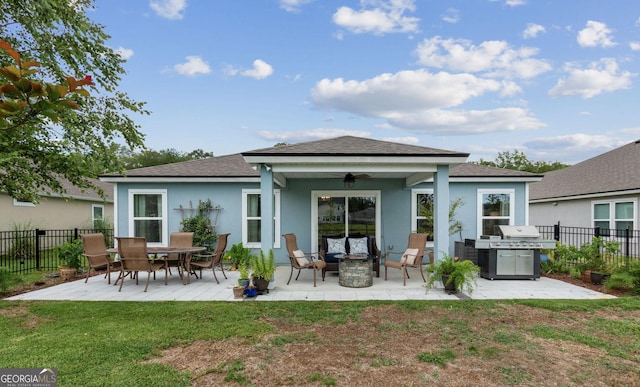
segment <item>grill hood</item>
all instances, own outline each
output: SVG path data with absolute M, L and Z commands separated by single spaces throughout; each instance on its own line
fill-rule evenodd
M 540 239 L 540 234 L 535 226 L 526 226 L 504 225 L 500 225 L 499 228 L 501 237 L 504 239 Z

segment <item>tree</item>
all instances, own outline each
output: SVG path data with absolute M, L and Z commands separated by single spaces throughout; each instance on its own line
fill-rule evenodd
M 125 169 L 132 169 L 160 165 L 185 161 L 202 159 L 212 157 L 214 156 L 212 152 L 206 152 L 200 149 L 195 150 L 187 153 L 180 152 L 172 148 L 158 151 L 152 150 L 144 150 L 138 153 L 132 152 L 126 152 L 126 149 L 120 151 L 121 161 Z
M 532 162 L 527 157 L 522 151 L 514 150 L 513 152 L 507 151 L 499 153 L 495 161 L 488 161 L 481 158 L 476 164 L 494 167 L 529 172 L 539 174 L 564 168 L 569 165 L 564 164 L 557 161 L 551 162 L 540 161 Z
M 73 107 L 67 102 L 57 106 L 52 113 L 45 109 L 33 109 L 27 119 L 12 120 L 12 124 L 0 130 L 0 190 L 15 198 L 37 202 L 44 187 L 54 192 L 66 194 L 59 180 L 65 178 L 78 187 L 100 191 L 90 179 L 106 171 L 123 170 L 115 150 L 117 144 L 124 143 L 131 149 L 143 148 L 144 136 L 128 114 L 148 114 L 143 103 L 133 101 L 124 93 L 118 90 L 118 84 L 124 71 L 124 61 L 115 51 L 106 45 L 109 36 L 103 31 L 104 27 L 91 21 L 85 12 L 93 7 L 92 0 L 38 0 L 0 0 L 0 39 L 8 43 L 20 56 L 25 63 L 39 63 L 38 71 L 20 74 L 27 81 L 43 85 L 50 84 L 74 89 L 73 81 L 86 79 L 87 92 L 62 97 L 78 105 Z M 0 53 L 0 67 L 5 68 L 14 64 L 15 58 L 6 50 Z M 0 96 L 2 102 L 17 97 L 3 92 Z

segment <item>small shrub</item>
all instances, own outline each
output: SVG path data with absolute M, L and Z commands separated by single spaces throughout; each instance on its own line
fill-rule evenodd
M 640 260 L 634 260 L 626 267 L 620 267 L 614 271 L 605 283 L 605 287 L 608 289 L 628 290 L 635 294 L 640 294 Z

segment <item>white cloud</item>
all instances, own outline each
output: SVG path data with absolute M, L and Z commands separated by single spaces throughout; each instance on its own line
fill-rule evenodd
M 151 0 L 149 4 L 152 9 L 160 16 L 164 18 L 175 20 L 176 19 L 182 19 L 187 5 L 185 0 Z
M 606 24 L 591 20 L 587 22 L 586 27 L 578 32 L 577 39 L 578 44 L 583 47 L 607 47 L 614 46 L 615 44 L 610 36 L 612 31 L 608 28 Z
M 131 49 L 124 48 L 120 46 L 119 48 L 115 49 L 115 51 L 122 59 L 127 60 L 133 56 L 134 55 L 134 51 Z
M 523 5 L 527 4 L 525 0 L 506 0 L 505 3 L 508 6 L 514 7 Z
M 420 18 L 405 16 L 405 12 L 415 12 L 415 7 L 414 0 L 361 0 L 361 9 L 357 10 L 344 6 L 339 8 L 333 15 L 333 19 L 334 23 L 354 33 L 372 33 L 378 35 L 382 35 L 388 33 L 396 33 L 419 32 L 418 24 Z
M 450 8 L 446 10 L 446 11 L 442 16 L 442 20 L 449 23 L 457 23 L 460 19 L 459 10 L 455 8 Z
M 523 37 L 526 39 L 533 38 L 537 37 L 539 33 L 547 32 L 544 26 L 537 24 L 533 23 L 529 23 L 526 28 L 523 32 Z
M 541 160 L 554 161 L 560 158 L 566 159 L 567 155 L 571 155 L 573 159 L 564 161 L 571 164 L 583 161 L 594 156 L 612 150 L 629 142 L 610 133 L 601 135 L 595 135 L 580 133 L 540 138 L 522 143 L 527 148 L 522 150 L 531 158 Z
M 532 78 L 551 69 L 547 61 L 531 58 L 538 53 L 538 49 L 525 47 L 518 49 L 511 48 L 506 41 L 486 41 L 477 46 L 467 39 L 442 39 L 439 35 L 421 42 L 415 51 L 418 58 L 418 63 L 430 67 L 447 69 L 451 71 L 458 71 L 478 73 L 483 73 L 488 76 L 512 77 L 521 78 Z
M 249 70 L 244 71 L 240 73 L 242 76 L 251 77 L 257 79 L 263 79 L 273 74 L 273 70 L 272 66 L 265 62 L 259 59 L 258 59 L 253 62 L 253 68 Z
M 200 74 L 207 74 L 211 72 L 209 65 L 205 62 L 198 56 L 186 56 L 187 62 L 180 64 L 176 64 L 173 69 L 178 73 L 182 75 L 193 76 Z
M 640 42 L 631 42 L 630 41 L 629 46 L 633 51 L 637 51 L 640 50 Z
M 295 13 L 300 12 L 300 7 L 313 1 L 314 0 L 280 0 L 280 8 L 284 9 L 285 11 Z
M 548 95 L 552 98 L 566 96 L 578 96 L 584 99 L 591 98 L 603 92 L 612 92 L 617 90 L 630 88 L 631 84 L 631 78 L 637 75 L 626 71 L 620 71 L 616 60 L 612 58 L 602 58 L 601 60 L 591 63 L 588 68 L 578 68 L 576 64 L 572 63 L 568 63 L 564 68 L 569 74 L 567 78 L 560 79 L 554 87 L 548 91 Z
M 282 132 L 260 131 L 256 134 L 261 138 L 271 141 L 287 142 L 288 143 L 308 141 L 327 139 L 343 136 L 347 136 L 367 137 L 371 135 L 371 133 L 367 131 L 330 128 L 319 128 L 292 132 Z
M 393 74 L 383 74 L 368 80 L 360 81 L 337 79 L 324 79 L 318 82 L 311 92 L 311 98 L 317 107 L 345 111 L 363 116 L 386 119 L 389 124 L 421 133 L 438 134 L 459 134 L 519 130 L 536 128 L 544 125 L 522 108 L 500 108 L 492 110 L 479 110 L 467 111 L 454 109 L 470 99 L 491 92 L 501 92 L 505 86 L 500 82 L 490 79 L 479 78 L 470 74 L 452 74 L 444 72 L 433 74 L 423 70 L 403 71 Z

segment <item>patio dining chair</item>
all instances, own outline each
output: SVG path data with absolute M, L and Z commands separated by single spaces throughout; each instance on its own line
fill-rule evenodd
M 316 282 L 317 272 L 321 271 L 323 282 L 325 278 L 325 273 L 326 263 L 320 254 L 318 259 L 312 253 L 306 254 L 298 248 L 296 235 L 292 233 L 288 233 L 283 235 L 291 264 L 291 271 L 287 286 L 290 282 L 295 268 L 299 271 L 295 279 L 297 281 L 302 269 L 312 269 L 313 271 L 314 287 L 316 287 Z
M 388 268 L 400 269 L 403 273 L 403 285 L 406 286 L 406 280 L 410 278 L 407 269 L 408 267 L 417 268 L 421 274 L 424 282 L 426 282 L 422 265 L 425 247 L 427 242 L 428 234 L 420 233 L 412 233 L 409 235 L 407 249 L 403 252 L 392 252 L 390 251 L 386 253 L 384 267 L 385 265 L 385 282 L 387 279 L 387 272 Z M 389 256 L 393 254 L 397 254 L 401 256 L 399 260 L 391 260 Z
M 94 271 L 107 269 L 105 276 L 108 280 L 108 284 L 110 284 L 111 272 L 120 271 L 120 261 L 112 261 L 110 254 L 108 254 L 104 235 L 103 233 L 94 233 L 90 234 L 81 235 L 83 245 L 84 255 L 87 259 L 88 264 L 88 268 L 85 281 L 86 284 L 93 268 Z
M 138 272 L 147 272 L 147 279 L 144 292 L 147 292 L 148 287 L 151 274 L 160 269 L 165 269 L 165 286 L 168 282 L 168 272 L 165 259 L 159 260 L 154 260 L 150 259 L 147 250 L 147 243 L 145 238 L 141 237 L 116 237 L 118 244 L 118 251 L 120 256 L 121 268 L 120 274 L 116 282 L 121 281 L 119 291 L 121 291 L 125 278 L 129 273 L 133 279 L 134 276 L 138 286 Z
M 214 252 L 210 254 L 195 254 L 194 256 L 200 259 L 196 261 L 192 261 L 189 257 L 187 261 L 187 274 L 190 280 L 191 272 L 199 268 L 200 274 L 200 278 L 202 278 L 202 269 L 212 269 L 213 275 L 217 283 L 220 284 L 215 272 L 216 266 L 219 266 L 225 279 L 227 279 L 222 262 L 225 252 L 227 244 L 227 240 L 230 233 L 218 235 L 216 248 Z
M 169 247 L 193 247 L 193 240 L 194 232 L 172 232 L 170 235 L 170 240 Z M 190 254 L 188 252 L 185 257 L 180 257 L 180 254 L 176 253 L 170 253 L 166 255 L 167 267 L 169 271 L 169 275 L 171 275 L 171 267 L 176 267 L 181 278 L 183 277 L 182 269 L 186 267 L 185 263 L 189 257 Z

